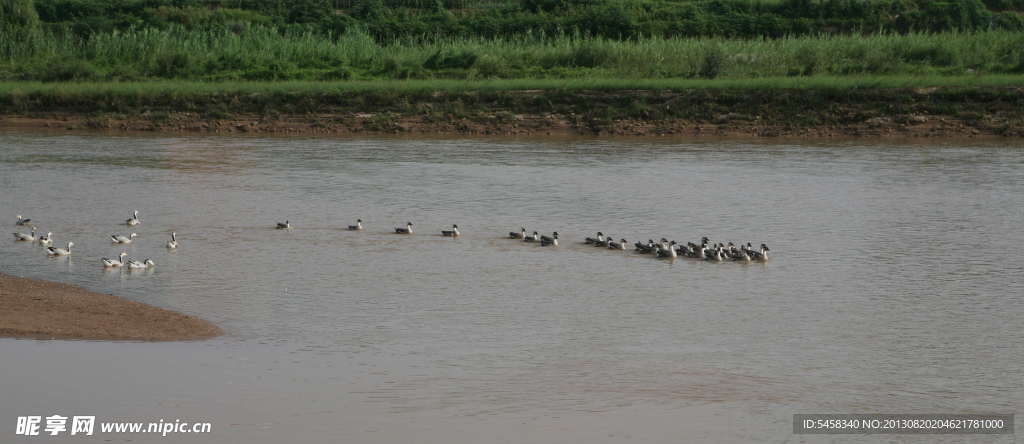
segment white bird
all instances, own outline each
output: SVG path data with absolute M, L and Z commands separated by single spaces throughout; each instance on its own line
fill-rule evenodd
M 33 241 L 37 239 L 35 233 L 37 229 L 34 226 L 31 234 L 21 233 L 13 233 L 14 237 L 15 237 L 16 241 Z
M 412 223 L 411 222 L 407 222 L 407 226 L 404 228 L 395 228 L 396 233 L 399 234 L 411 234 L 413 233 L 412 228 L 411 229 Z
M 152 260 L 148 259 L 143 262 L 135 261 L 128 261 L 127 265 L 129 269 L 144 269 L 152 267 L 155 267 L 155 263 Z
M 127 237 L 120 235 L 111 235 L 110 237 L 113 243 L 121 244 L 125 244 L 132 243 L 134 238 L 138 236 L 137 234 L 133 232 Z
M 349 225 L 348 228 L 350 230 L 362 230 L 363 228 L 361 224 L 361 219 L 357 219 L 357 224 L 355 225 Z
M 31 221 L 31 219 L 22 219 L 22 215 L 17 215 L 16 217 L 17 219 L 15 223 L 18 226 L 29 225 Z
M 140 223 L 137 217 L 138 211 L 136 211 L 138 210 L 134 211 L 134 217 L 126 221 L 126 225 L 131 226 L 135 226 L 140 224 Z
M 42 236 L 39 236 L 39 244 L 42 245 L 47 245 L 52 244 L 52 232 L 47 232 L 47 234 Z
M 172 239 L 166 243 L 166 248 L 170 249 L 174 249 L 178 247 L 178 243 L 176 241 L 176 237 L 175 239 L 176 232 L 172 232 Z
M 124 265 L 123 258 L 128 254 L 124 252 L 121 252 L 117 260 L 105 258 L 100 259 L 103 261 L 104 267 L 119 267 Z
M 47 248 L 49 256 L 65 256 L 71 254 L 71 246 L 74 246 L 73 242 L 69 242 L 66 249 L 63 249 L 55 247 L 49 247 Z
M 452 231 L 442 230 L 442 235 L 447 236 L 459 236 L 459 232 L 457 227 L 458 226 L 453 224 Z
M 291 229 L 292 227 L 290 224 L 290 222 L 286 220 L 286 222 L 284 223 L 277 223 L 276 229 Z

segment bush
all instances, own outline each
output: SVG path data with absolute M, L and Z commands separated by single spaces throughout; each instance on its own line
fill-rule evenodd
M 38 33 L 40 28 L 40 21 L 37 13 L 30 0 L 0 0 L 0 35 L 16 41 L 22 41 Z

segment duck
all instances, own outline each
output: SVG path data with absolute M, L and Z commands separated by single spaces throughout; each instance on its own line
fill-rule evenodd
M 657 258 L 676 258 L 678 254 L 674 248 L 674 245 L 676 245 L 676 241 L 672 240 L 668 245 L 667 243 L 667 248 L 662 248 L 657 251 Z
M 611 240 L 611 238 L 605 238 L 604 239 L 603 234 L 598 241 L 596 238 L 593 244 L 596 247 L 608 247 L 609 243 Z
M 610 249 L 621 250 L 626 250 L 628 244 L 626 240 L 621 238 L 621 242 L 609 242 L 608 244 L 608 248 Z
M 134 238 L 138 236 L 137 234 L 133 232 L 127 237 L 120 235 L 111 235 L 110 237 L 113 243 L 121 244 L 125 244 L 132 243 Z
M 16 215 L 17 221 L 16 219 L 15 225 L 19 226 L 30 225 L 31 219 L 24 219 L 23 220 L 22 215 Z
M 71 254 L 71 246 L 74 246 L 73 242 L 68 242 L 66 249 L 62 249 L 57 247 L 47 247 L 48 255 L 53 256 L 66 256 Z
M 355 225 L 350 225 L 348 226 L 348 230 L 362 230 L 363 228 L 361 224 L 361 219 L 357 219 L 357 224 Z
M 138 211 L 134 211 L 134 217 L 127 220 L 126 221 L 126 225 L 129 226 L 136 226 L 140 224 L 140 223 L 137 217 Z
M 554 232 L 552 237 L 542 236 L 540 242 L 540 246 L 558 246 L 558 236 L 557 232 Z
M 649 239 L 649 243 L 645 245 L 641 245 L 634 251 L 638 251 L 642 254 L 648 254 L 653 253 L 659 249 L 653 241 Z
M 176 232 L 172 232 L 171 239 L 171 240 L 167 242 L 166 247 L 166 248 L 170 249 L 174 249 L 178 247 L 178 243 L 176 241 Z
M 411 229 L 412 223 L 411 222 L 407 222 L 407 226 L 404 228 L 395 228 L 396 233 L 399 234 L 411 234 L 413 233 L 412 228 Z
M 585 238 L 585 243 L 588 244 L 592 244 L 599 241 L 604 241 L 604 236 L 602 232 L 597 232 L 597 238 L 591 238 L 589 237 Z
M 445 236 L 459 236 L 460 233 L 459 233 L 457 225 L 453 224 L 452 231 L 442 230 L 442 235 Z
M 720 246 L 717 246 L 713 249 L 709 249 L 706 247 L 704 247 L 705 253 L 705 259 L 713 261 L 723 261 L 722 251 Z
M 768 251 L 770 251 L 765 244 L 761 244 L 760 246 L 761 252 L 753 251 L 752 250 L 751 255 L 753 260 L 764 261 L 768 259 Z
M 37 228 L 33 227 L 31 234 L 21 233 L 13 233 L 16 241 L 34 241 L 38 238 L 35 235 Z
M 526 242 L 530 242 L 539 241 L 539 235 L 537 231 L 534 231 L 532 235 L 530 236 L 525 237 L 524 240 Z
M 119 259 L 115 260 L 114 259 L 102 258 L 101 260 L 103 261 L 104 267 L 119 267 L 124 265 L 123 258 L 128 254 L 122 251 L 119 255 Z
M 291 229 L 292 227 L 290 224 L 290 222 L 286 220 L 286 222 L 284 223 L 277 223 L 276 229 Z
M 151 267 L 155 267 L 155 263 L 150 259 L 146 259 L 144 262 L 134 261 L 128 261 L 127 266 L 130 269 L 146 269 Z
M 734 261 L 747 261 L 752 260 L 747 250 L 746 246 L 741 244 L 740 248 L 731 255 L 730 259 Z
M 48 245 L 52 244 L 52 232 L 47 232 L 47 234 L 45 235 L 39 236 L 39 244 L 42 245 Z
M 521 232 L 517 233 L 518 232 L 509 232 L 509 237 L 512 239 L 524 239 L 526 236 L 526 232 L 525 228 L 521 228 Z

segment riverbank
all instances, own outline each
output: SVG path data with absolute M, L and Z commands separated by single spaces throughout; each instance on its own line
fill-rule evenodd
M 223 331 L 211 323 L 195 317 L 129 300 L 121 297 L 88 291 L 81 286 L 12 276 L 0 273 L 0 337 L 52 339 L 75 339 L 157 341 L 200 340 L 223 335 Z
M 556 134 L 647 136 L 678 135 L 703 135 L 768 137 L 964 137 L 987 136 L 1024 137 L 1024 88 L 1012 86 L 851 87 L 830 86 L 809 81 L 806 88 L 777 88 L 769 84 L 746 87 L 710 83 L 703 89 L 558 89 L 528 90 L 478 89 L 433 90 L 430 83 L 393 83 L 374 90 L 363 85 L 302 83 L 230 84 L 119 84 L 67 85 L 33 84 L 23 89 L 12 83 L 0 84 L 0 128 L 123 131 L 286 133 L 363 133 L 551 135 Z

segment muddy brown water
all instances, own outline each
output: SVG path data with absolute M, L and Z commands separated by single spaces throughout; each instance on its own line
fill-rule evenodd
M 25 132 L 0 134 L 0 217 L 14 233 L 14 216 L 21 213 L 60 244 L 75 243 L 72 259 L 49 259 L 39 245 L 0 240 L 0 272 L 71 283 L 203 317 L 223 327 L 229 335 L 197 344 L 0 340 L 0 441 L 151 442 L 888 442 L 892 437 L 792 435 L 793 413 L 1019 413 L 1024 405 L 1022 340 L 1024 307 L 1024 149 L 998 141 L 809 141 L 455 138 L 347 138 L 65 134 Z M 619 239 L 767 243 L 772 253 L 768 263 L 673 261 L 581 244 L 598 231 Z M 18 415 L 97 415 L 97 422 L 211 422 L 212 434 L 16 437 Z M 105 271 L 99 259 L 120 253 L 157 263 L 151 272 Z M 505 238 L 518 229 L 560 234 L 561 246 L 545 248 Z M 132 245 L 111 245 L 108 235 L 139 233 Z M 905 441 L 957 442 L 954 437 L 931 436 Z M 181 246 L 172 252 L 164 247 L 174 230 Z M 141 226 L 123 224 L 138 209 Z M 413 235 L 393 233 L 413 221 Z M 462 236 L 442 237 L 456 223 Z M 345 229 L 362 218 L 364 231 Z M 294 229 L 273 229 L 287 219 Z

